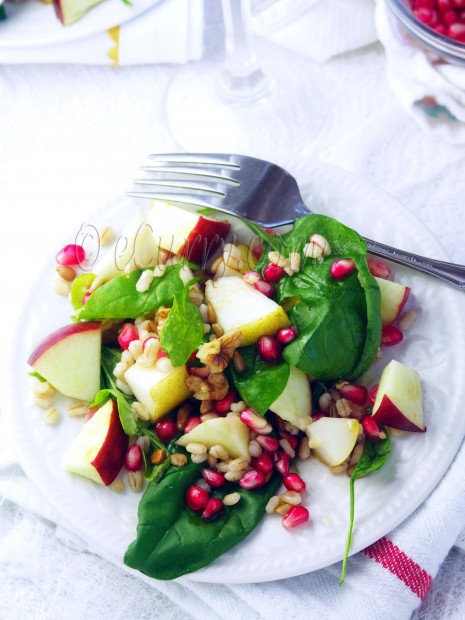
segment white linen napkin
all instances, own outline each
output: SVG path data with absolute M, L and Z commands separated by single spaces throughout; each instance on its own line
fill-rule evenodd
M 384 0 L 378 0 L 376 11 L 376 24 L 379 37 L 386 50 L 387 73 L 393 90 L 402 105 L 422 128 L 432 132 L 454 144 L 465 144 L 465 72 L 463 67 L 442 62 L 438 62 L 424 52 L 415 41 L 406 35 L 390 16 Z
M 0 64 L 57 63 L 71 63 L 118 66 L 152 63 L 184 63 L 191 60 L 197 60 L 202 56 L 203 40 L 203 0 L 169 0 L 157 4 L 147 11 L 120 25 L 100 33 L 88 37 L 55 44 L 35 46 L 13 47 L 2 46 L 0 37 Z M 83 19 L 92 19 L 92 14 L 88 13 Z

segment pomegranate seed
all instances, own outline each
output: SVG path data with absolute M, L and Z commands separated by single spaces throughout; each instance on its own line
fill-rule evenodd
M 287 440 L 294 451 L 296 450 L 299 443 L 299 441 L 298 437 L 287 432 L 282 430 L 280 433 L 281 438 L 282 438 Z
M 90 407 L 84 417 L 84 422 L 88 422 L 93 416 L 95 414 L 99 407 L 97 406 L 93 406 L 95 407 Z
M 275 291 L 274 287 L 269 283 L 261 279 L 257 281 L 253 283 L 253 285 L 256 290 L 263 294 L 267 297 L 272 297 Z
M 385 346 L 391 346 L 395 345 L 399 343 L 403 340 L 403 334 L 401 330 L 397 327 L 393 325 L 386 325 L 388 326 L 383 326 L 382 331 L 381 340 L 381 344 Z
M 223 508 L 223 503 L 221 499 L 217 498 L 210 498 L 206 506 L 201 515 L 202 519 L 210 521 L 218 517 L 221 512 Z
M 324 417 L 327 417 L 327 413 L 326 413 L 322 411 L 319 411 L 313 414 L 312 413 L 312 418 L 314 422 L 315 422 Z
M 159 438 L 162 442 L 166 444 L 170 442 L 179 432 L 177 428 L 176 421 L 171 418 L 166 418 L 156 423 L 154 429 Z
M 278 363 L 281 359 L 281 346 L 277 339 L 270 336 L 261 336 L 257 343 L 257 350 L 260 357 L 263 361 L 270 364 L 274 364 Z
M 341 280 L 347 278 L 355 269 L 355 264 L 353 260 L 344 258 L 342 259 L 337 259 L 331 264 L 330 269 L 330 274 L 333 279 L 337 280 Z
M 257 260 L 259 260 L 260 259 L 263 252 L 263 245 L 259 242 L 255 244 L 254 245 L 252 249 L 252 253 Z
M 230 389 L 224 398 L 220 400 L 214 401 L 214 406 L 215 410 L 219 413 L 226 413 L 230 411 L 230 407 L 232 403 L 236 402 L 237 398 L 237 394 L 234 390 Z
M 449 27 L 448 34 L 451 38 L 459 42 L 465 43 L 465 24 L 461 23 L 454 23 Z
M 257 489 L 263 486 L 266 482 L 264 473 L 258 470 L 252 469 L 244 474 L 239 481 L 239 485 L 243 488 L 249 490 Z
M 240 414 L 241 421 L 254 431 L 260 435 L 266 435 L 271 433 L 272 429 L 271 425 L 266 421 L 266 419 L 257 414 L 252 408 L 245 408 Z
M 123 349 L 127 350 L 131 342 L 139 339 L 138 332 L 134 324 L 130 323 L 125 323 L 118 337 L 118 342 Z
M 451 10 L 449 10 L 442 15 L 442 23 L 449 26 L 458 21 L 458 16 L 455 11 Z
M 433 9 L 435 5 L 435 0 L 416 0 L 414 3 L 414 7 L 415 9 L 422 8 L 428 8 Z
M 124 464 L 127 470 L 133 472 L 138 471 L 142 468 L 143 462 L 142 450 L 138 444 L 132 444 L 126 452 Z
M 254 461 L 254 467 L 258 470 L 265 474 L 269 473 L 273 468 L 273 464 L 272 460 L 270 456 L 267 452 L 262 452 Z
M 201 420 L 199 416 L 191 416 L 188 420 L 184 429 L 184 433 L 186 434 L 190 432 L 190 431 L 201 423 Z
M 365 402 L 367 397 L 367 390 L 365 386 L 359 384 L 347 382 L 341 386 L 338 390 L 341 396 L 349 401 L 362 406 Z
M 275 456 L 275 460 L 274 465 L 276 469 L 281 475 L 286 476 L 289 472 L 289 456 L 281 449 Z
M 289 473 L 283 477 L 283 483 L 287 489 L 291 491 L 295 491 L 299 493 L 303 492 L 306 488 L 306 484 L 302 478 L 298 474 L 294 473 Z
M 448 28 L 443 24 L 439 24 L 433 28 L 438 33 L 444 36 L 447 36 L 448 32 Z
M 252 285 L 257 281 L 262 279 L 259 273 L 255 271 L 247 271 L 243 276 L 243 280 L 248 284 Z
M 275 236 L 276 232 L 273 228 L 271 228 L 263 227 L 263 230 L 271 236 Z
M 300 505 L 296 506 L 292 506 L 289 510 L 283 517 L 282 522 L 285 529 L 291 529 L 309 520 L 309 511 L 303 506 Z
M 268 263 L 270 264 L 266 265 L 263 271 L 263 278 L 268 282 L 277 282 L 282 279 L 285 274 L 285 272 L 283 268 L 276 265 L 272 263 Z
M 452 0 L 452 6 L 459 9 L 465 7 L 465 0 Z
M 375 402 L 379 385 L 377 384 L 376 384 L 369 390 L 367 398 L 368 398 L 368 402 L 369 406 L 373 406 Z
M 360 422 L 361 422 L 365 435 L 369 440 L 375 442 L 380 440 L 380 429 L 378 425 L 371 415 L 366 415 L 361 418 Z
M 168 356 L 168 354 L 160 347 L 158 350 L 156 358 L 156 360 L 163 358 L 167 358 Z
M 451 9 L 452 8 L 452 4 L 451 0 L 438 0 L 437 4 L 439 11 L 444 12 L 445 12 Z
M 287 345 L 296 339 L 298 335 L 296 327 L 292 326 L 288 328 L 283 328 L 278 331 L 276 336 L 279 342 L 284 345 Z
M 87 291 L 82 299 L 82 303 L 84 306 L 91 295 L 93 293 Z
M 224 474 L 218 471 L 212 469 L 204 468 L 201 473 L 204 479 L 211 487 L 215 488 L 219 488 L 225 484 L 225 478 Z
M 192 510 L 196 511 L 203 510 L 207 505 L 209 501 L 209 495 L 207 491 L 199 486 L 195 485 L 188 486 L 186 493 L 186 500 L 187 504 Z
M 279 447 L 279 441 L 277 438 L 263 435 L 259 435 L 254 439 L 263 449 L 269 452 L 273 453 L 277 451 Z
M 368 266 L 370 271 L 373 276 L 378 277 L 383 279 L 387 279 L 391 276 L 391 271 L 390 267 L 386 264 L 380 261 L 371 258 L 367 260 Z
M 70 244 L 65 246 L 57 253 L 56 257 L 56 261 L 61 265 L 68 266 L 79 265 L 83 263 L 85 259 L 85 251 L 83 247 L 79 245 L 74 244 Z

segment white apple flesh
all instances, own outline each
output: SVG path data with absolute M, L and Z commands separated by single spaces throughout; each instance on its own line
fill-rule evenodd
M 258 291 L 238 277 L 227 277 L 206 283 L 205 296 L 207 301 L 211 303 L 215 311 L 217 321 L 225 333 L 240 330 L 242 334 L 241 347 L 256 343 L 260 337 L 265 335 L 274 336 L 279 329 L 290 325 L 289 319 L 283 308 L 274 301 Z
M 381 300 L 380 310 L 382 323 L 384 325 L 390 325 L 399 317 L 408 299 L 410 292 L 410 288 L 401 284 L 381 278 L 375 278 L 378 284 L 380 290 Z
M 176 444 L 185 448 L 190 443 L 199 443 L 204 445 L 209 449 L 216 445 L 221 445 L 228 453 L 230 457 L 235 458 L 241 457 L 250 462 L 249 444 L 250 440 L 249 428 L 237 417 L 227 417 L 223 418 L 214 418 L 206 421 L 198 425 L 188 433 L 180 437 Z
M 101 406 L 87 422 L 64 454 L 61 464 L 63 468 L 71 473 L 86 477 L 100 484 L 109 485 L 115 480 L 123 465 L 126 452 L 128 448 L 128 437 L 124 432 L 120 420 L 115 400 L 110 399 Z
M 311 415 L 311 392 L 308 377 L 303 371 L 291 366 L 288 381 L 283 391 L 277 399 L 270 405 L 269 409 L 283 419 L 298 427 L 300 418 Z
M 328 465 L 333 467 L 341 464 L 348 458 L 355 446 L 359 432 L 360 426 L 359 422 L 355 419 L 343 418 L 334 418 L 324 417 L 313 423 L 308 427 L 309 444 L 315 456 Z
M 420 377 L 417 372 L 396 360 L 392 360 L 386 367 L 382 373 L 372 414 L 378 425 L 384 425 L 401 430 L 412 432 L 425 432 L 424 417 L 422 399 L 422 391 Z
M 80 322 L 65 326 L 48 335 L 45 339 L 38 344 L 28 359 L 28 363 L 33 369 L 50 383 L 61 394 L 86 401 L 92 401 L 100 388 L 101 324 L 98 322 Z
M 175 407 L 192 395 L 185 383 L 188 373 L 185 366 L 178 367 L 167 373 L 162 372 L 154 366 L 147 368 L 134 364 L 125 373 L 125 380 L 131 388 L 137 400 L 146 406 L 151 420 L 154 421 L 165 415 Z

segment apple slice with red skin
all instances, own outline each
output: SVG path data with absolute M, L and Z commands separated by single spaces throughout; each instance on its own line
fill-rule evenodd
M 412 432 L 425 432 L 424 418 L 422 400 L 422 393 L 420 377 L 416 371 L 393 359 L 383 371 L 377 392 L 372 415 L 378 425 L 385 425 L 397 429 Z
M 84 16 L 86 12 L 96 5 L 101 3 L 104 0 L 55 0 L 53 2 L 56 15 L 63 25 L 69 25 L 77 21 Z
M 113 399 L 108 399 L 92 416 L 84 425 L 80 432 L 63 456 L 62 463 L 63 468 L 70 472 L 89 478 L 100 484 L 107 486 L 113 482 L 122 468 L 128 447 L 129 439 L 122 428 L 116 403 Z
M 209 258 L 219 249 L 230 230 L 230 224 L 206 217 L 159 200 L 153 200 L 149 214 L 149 220 L 152 227 L 155 243 L 162 248 L 175 254 L 181 256 L 198 265 L 205 265 Z
M 62 394 L 86 401 L 92 401 L 100 388 L 101 322 L 78 322 L 60 328 L 50 334 L 35 347 L 28 360 L 28 364 Z
M 376 277 L 377 282 L 380 290 L 381 298 L 381 304 L 380 308 L 381 318 L 383 326 L 392 324 L 399 316 L 407 301 L 410 293 L 410 288 L 396 282 Z

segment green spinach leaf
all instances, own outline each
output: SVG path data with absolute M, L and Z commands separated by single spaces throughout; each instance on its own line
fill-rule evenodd
M 184 287 L 179 272 L 183 265 L 182 263 L 166 267 L 165 273 L 160 277 L 155 278 L 146 292 L 137 292 L 136 285 L 142 271 L 136 270 L 116 277 L 96 289 L 87 300 L 86 304 L 75 313 L 75 320 L 95 320 L 108 318 L 121 319 L 132 319 L 149 314 L 160 306 L 171 306 L 176 295 L 180 295 Z
M 346 576 L 347 564 L 351 546 L 353 533 L 355 509 L 355 481 L 361 477 L 369 474 L 382 468 L 386 461 L 391 451 L 391 444 L 388 434 L 386 438 L 378 442 L 374 442 L 366 441 L 363 454 L 354 471 L 350 479 L 350 512 L 349 527 L 340 581 L 340 585 L 342 585 Z
M 173 305 L 164 324 L 161 336 L 161 347 L 168 355 L 172 363 L 176 368 L 186 363 L 193 351 L 203 342 L 204 336 L 204 324 L 202 316 L 198 308 L 189 296 L 189 287 L 191 283 L 188 283 L 180 295 L 175 295 Z
M 124 556 L 125 564 L 153 578 L 165 580 L 173 579 L 206 566 L 245 538 L 256 526 L 264 514 L 266 504 L 281 483 L 281 478 L 277 472 L 263 488 L 254 491 L 239 490 L 241 497 L 239 503 L 232 507 L 225 507 L 224 511 L 215 521 L 206 522 L 201 519 L 200 514 L 190 510 L 186 505 L 185 496 L 187 488 L 197 480 L 203 465 L 191 463 L 182 468 L 170 468 L 160 483 L 149 483 L 139 505 L 139 520 L 136 539 L 129 547 Z M 232 491 L 226 487 L 221 493 L 214 493 L 219 497 Z
M 256 345 L 241 348 L 240 353 L 246 365 L 245 371 L 239 373 L 235 370 L 233 364 L 230 365 L 229 370 L 234 384 L 244 402 L 260 414 L 264 415 L 269 408 L 281 394 L 284 390 L 289 379 L 290 367 L 285 361 L 275 365 L 271 365 L 263 362 L 257 352 Z

